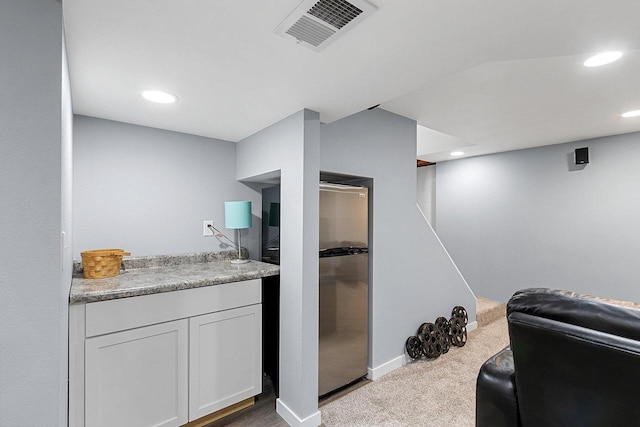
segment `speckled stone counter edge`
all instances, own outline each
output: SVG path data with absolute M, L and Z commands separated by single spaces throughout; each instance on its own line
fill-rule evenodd
M 235 258 L 236 252 L 227 253 L 209 253 L 148 257 L 126 260 L 138 262 L 131 265 L 121 275 L 100 279 L 84 279 L 81 275 L 73 277 L 69 300 L 70 304 L 88 303 L 196 288 L 278 275 L 280 270 L 279 266 L 253 260 L 244 264 L 233 264 L 228 261 Z

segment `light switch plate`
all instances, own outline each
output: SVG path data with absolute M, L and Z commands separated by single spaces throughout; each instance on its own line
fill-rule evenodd
M 205 237 L 209 237 L 214 235 L 214 233 L 212 229 L 207 226 L 209 225 L 213 226 L 214 223 L 213 220 L 204 220 L 203 223 L 203 236 Z

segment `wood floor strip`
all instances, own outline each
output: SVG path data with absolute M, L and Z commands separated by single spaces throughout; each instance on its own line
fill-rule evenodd
M 251 397 L 225 408 L 195 420 L 183 425 L 183 427 L 204 427 L 209 425 L 215 421 L 219 420 L 232 414 L 242 410 L 250 407 L 254 405 L 255 399 L 254 397 Z

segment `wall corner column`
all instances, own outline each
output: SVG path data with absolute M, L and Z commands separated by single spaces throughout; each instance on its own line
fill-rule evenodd
M 308 110 L 302 110 L 239 142 L 237 149 L 237 176 L 238 180 L 260 182 L 260 176 L 271 176 L 279 170 L 281 187 L 280 288 L 280 360 L 279 397 L 276 410 L 292 426 L 314 427 L 320 424 L 320 414 L 318 407 L 318 247 L 319 201 L 318 197 L 320 128 L 319 113 Z

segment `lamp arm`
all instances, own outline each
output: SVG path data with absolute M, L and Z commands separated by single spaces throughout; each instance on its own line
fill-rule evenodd
M 238 245 L 227 237 L 224 233 L 221 232 L 212 225 L 210 224 L 209 223 L 208 227 L 218 233 L 217 235 L 216 233 L 216 237 L 223 237 L 228 241 L 236 248 L 238 249 Z

